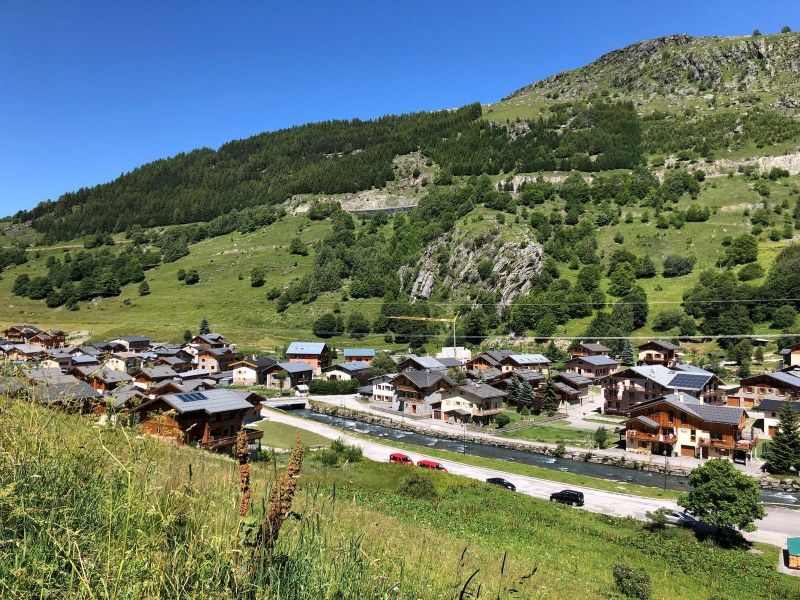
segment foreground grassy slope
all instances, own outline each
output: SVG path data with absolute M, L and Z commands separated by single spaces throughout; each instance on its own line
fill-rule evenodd
M 649 575 L 660 598 L 800 598 L 800 580 L 775 573 L 777 549 L 760 545 L 751 552 L 724 549 L 694 539 L 687 531 L 647 532 L 640 523 L 577 511 L 452 476 L 426 472 L 438 491 L 438 501 L 420 500 L 397 493 L 409 470 L 399 466 L 365 462 L 330 468 L 316 467 L 313 455 L 306 459 L 294 510 L 299 518 L 286 521 L 275 556 L 263 571 L 247 577 L 240 569 L 235 534 L 238 508 L 237 473 L 232 460 L 116 430 L 98 429 L 78 418 L 49 412 L 24 404 L 0 400 L 0 491 L 0 535 L 13 543 L 0 545 L 0 594 L 7 598 L 43 597 L 214 598 L 252 597 L 259 598 L 456 598 L 471 574 L 479 568 L 471 591 L 481 584 L 485 597 L 565 598 L 614 597 L 611 566 L 622 561 Z M 254 506 L 256 520 L 276 467 L 258 463 L 253 468 Z M 518 582 L 535 568 L 537 572 L 525 583 Z M 521 591 L 515 596 L 507 591 L 514 585 Z

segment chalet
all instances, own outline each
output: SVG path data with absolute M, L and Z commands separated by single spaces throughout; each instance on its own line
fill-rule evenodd
M 142 336 L 122 336 L 122 337 L 112 340 L 107 344 L 115 345 L 119 345 L 123 346 L 125 351 L 134 352 L 144 352 L 150 349 L 150 339 Z
M 279 362 L 266 369 L 266 378 L 264 384 L 267 388 L 271 389 L 284 390 L 297 389 L 301 385 L 307 385 L 313 376 L 314 368 L 310 364 L 303 361 L 297 361 L 293 362 Z
M 70 412 L 88 413 L 99 401 L 101 394 L 85 382 L 79 380 L 71 375 L 62 373 L 59 369 L 37 368 L 30 368 L 22 371 L 21 378 L 22 386 L 17 389 L 16 395 L 23 395 L 33 401 L 50 406 L 56 406 Z
M 101 367 L 97 357 L 90 355 L 79 354 L 73 356 L 71 362 L 71 367 L 83 367 L 96 368 Z
M 744 438 L 743 434 L 748 414 L 741 408 L 705 404 L 696 398 L 682 393 L 665 395 L 635 406 L 630 410 L 626 424 L 627 450 L 699 458 L 734 458 L 735 451 L 747 456 L 752 449 L 756 440 Z
M 599 354 L 595 355 L 572 356 L 574 357 L 565 363 L 566 370 L 592 379 L 598 379 L 609 375 L 617 371 L 619 367 L 619 362 L 606 355 Z
M 503 388 L 512 375 L 522 371 L 531 372 L 527 370 L 520 370 L 513 372 L 510 371 L 504 372 L 499 369 L 493 368 L 483 368 L 465 372 L 467 377 L 472 380 L 489 384 L 495 387 Z
M 361 384 L 365 384 L 372 372 L 372 367 L 370 363 L 354 361 L 331 365 L 323 369 L 323 374 L 326 380 L 331 381 L 337 380 L 348 381 L 354 379 L 358 380 Z
M 129 373 L 134 373 L 143 368 L 144 364 L 143 354 L 139 352 L 124 351 L 110 353 L 103 363 L 105 367 Z
M 794 411 L 800 419 L 800 402 L 789 400 L 785 398 L 764 398 L 751 414 L 756 420 L 753 425 L 753 432 L 757 429 L 763 432 L 759 437 L 772 438 L 779 428 L 779 422 L 780 414 L 787 401 Z
M 238 355 L 229 347 L 202 349 L 198 352 L 197 359 L 197 367 L 208 371 L 214 373 L 230 370 L 231 365 L 238 360 Z
M 717 403 L 720 399 L 720 387 L 721 381 L 714 373 L 688 365 L 676 365 L 676 369 L 670 369 L 658 364 L 653 365 L 625 368 L 599 380 L 604 389 L 605 411 L 614 414 L 625 414 L 635 405 L 672 393 L 680 391 L 698 398 L 704 402 Z
M 393 403 L 396 399 L 396 391 L 392 380 L 396 377 L 396 374 L 391 373 L 371 378 L 369 382 L 372 389 L 371 397 L 372 401 L 378 402 Z
M 432 403 L 441 401 L 443 392 L 455 387 L 456 383 L 443 371 L 408 370 L 400 373 L 392 380 L 396 391 L 396 398 L 392 405 L 394 410 L 412 415 L 427 416 L 432 416 Z
M 195 380 L 211 379 L 215 374 L 207 370 L 203 369 L 192 369 L 176 374 L 176 380 L 179 380 L 184 383 L 188 381 Z
M 450 422 L 462 422 L 471 421 L 484 424 L 493 419 L 495 415 L 503 412 L 503 402 L 508 393 L 488 385 L 474 382 L 468 384 L 455 386 L 443 391 L 440 400 L 432 403 L 433 415 L 435 419 Z
M 126 372 L 106 367 L 101 368 L 93 367 L 73 367 L 69 372 L 78 379 L 89 383 L 93 388 L 102 392 L 108 392 L 113 390 L 118 387 L 133 383 L 133 377 Z
M 515 353 L 510 350 L 490 350 L 481 352 L 465 363 L 467 371 L 478 371 L 490 368 L 496 369 L 502 371 L 502 364 L 503 359 Z
M 515 371 L 519 369 L 525 369 L 548 374 L 550 369 L 550 360 L 541 354 L 510 354 L 500 359 L 500 370 L 504 372 Z
M 464 370 L 464 366 L 462 362 L 454 358 L 446 357 L 440 357 L 435 359 L 447 370 L 451 369 Z
M 207 390 L 217 386 L 214 381 L 202 379 L 196 379 L 187 381 L 165 380 L 156 384 L 148 390 L 150 397 L 155 397 L 171 393 L 181 393 Z
M 568 407 L 573 406 L 583 406 L 589 396 L 589 387 L 593 383 L 593 379 L 577 373 L 567 371 L 557 374 L 554 379 L 555 386 L 558 392 L 561 403 Z
M 638 363 L 641 365 L 660 365 L 669 368 L 674 367 L 678 362 L 678 346 L 662 340 L 655 340 L 646 342 L 638 347 Z
M 47 351 L 47 356 L 41 362 L 42 366 L 47 367 L 60 368 L 63 372 L 71 368 L 73 356 L 81 355 L 80 351 L 76 348 L 68 347 L 52 349 Z
M 312 366 L 314 376 L 320 376 L 323 369 L 331 364 L 331 352 L 326 343 L 302 342 L 292 342 L 287 349 L 286 355 L 289 362 L 304 362 Z
M 200 349 L 222 348 L 227 346 L 224 336 L 218 333 L 210 333 L 206 334 L 201 334 L 194 337 L 189 341 L 189 343 Z
M 375 357 L 375 349 L 345 348 L 343 351 L 344 362 L 363 362 L 368 364 L 372 363 Z
M 261 385 L 265 384 L 268 370 L 278 362 L 270 358 L 251 358 L 237 361 L 230 365 L 233 373 L 232 385 L 246 386 Z
M 45 348 L 63 348 L 66 344 L 66 336 L 65 332 L 57 329 L 46 331 L 32 325 L 23 324 L 11 326 L 4 331 L 4 337 L 9 344 L 27 344 L 41 346 Z
M 102 342 L 95 344 L 95 348 L 96 347 L 100 354 L 110 354 L 116 352 L 123 352 L 128 351 L 128 347 L 123 343 L 119 341 L 108 341 L 106 342 Z
M 162 381 L 175 379 L 178 375 L 172 368 L 165 366 L 153 366 L 151 367 L 145 367 L 134 373 L 134 380 L 143 386 L 150 387 Z
M 790 372 L 776 371 L 778 372 L 766 372 L 762 374 L 741 378 L 739 387 L 727 393 L 726 405 L 745 408 L 752 408 L 759 405 L 767 398 L 800 400 L 800 378 Z
M 422 371 L 432 371 L 436 370 L 441 371 L 446 371 L 447 369 L 440 361 L 434 358 L 425 356 L 418 356 L 414 354 L 410 354 L 402 357 L 397 363 L 398 371 L 407 371 L 411 370 Z
M 18 344 L 12 344 L 1 347 L 7 361 L 19 362 L 35 362 L 47 359 L 47 350 L 42 346 L 20 343 Z
M 148 395 L 138 387 L 131 384 L 116 387 L 116 388 L 109 393 L 108 398 L 114 411 L 127 412 L 134 407 L 149 399 Z M 96 412 L 105 412 L 105 407 L 99 404 L 100 409 Z
M 144 402 L 131 410 L 140 416 L 139 427 L 143 432 L 173 439 L 184 444 L 196 445 L 202 448 L 217 450 L 229 450 L 235 445 L 238 432 L 249 421 L 256 418 L 259 403 L 264 399 L 255 393 L 219 389 L 197 392 L 166 394 Z M 263 435 L 263 431 L 246 429 L 248 442 L 259 441 Z
M 190 360 L 178 355 L 173 356 L 159 356 L 153 361 L 153 365 L 160 366 L 168 366 L 177 372 L 182 372 L 192 370 L 192 364 Z
M 782 348 L 778 353 L 782 358 L 784 367 L 792 367 L 800 365 L 800 343 L 796 343 L 786 348 Z
M 610 356 L 611 349 L 598 342 L 591 343 L 579 342 L 570 347 L 570 350 L 572 358 L 591 356 Z

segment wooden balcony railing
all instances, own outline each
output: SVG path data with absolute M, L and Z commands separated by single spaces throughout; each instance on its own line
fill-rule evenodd
M 211 439 L 207 442 L 199 442 L 198 447 L 205 449 L 213 449 L 222 448 L 235 445 L 237 439 L 237 435 Z M 259 430 L 250 430 L 246 430 L 248 443 L 254 441 L 263 437 L 264 432 Z
M 640 441 L 655 442 L 660 442 L 668 444 L 674 444 L 677 440 L 676 436 L 671 434 L 654 434 L 643 432 L 636 430 L 629 430 L 626 435 L 628 439 Z
M 724 449 L 733 449 L 735 445 L 734 440 L 701 438 L 699 441 L 699 445 L 701 446 Z
M 495 415 L 501 413 L 506 409 L 501 408 L 487 409 L 473 410 L 472 412 L 473 416 L 490 416 Z

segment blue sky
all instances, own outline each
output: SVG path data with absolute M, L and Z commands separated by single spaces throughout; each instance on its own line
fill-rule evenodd
M 671 1 L 453 2 L 449 1 L 223 2 L 188 1 L 140 2 L 9 2 L 0 8 L 0 214 L 9 214 L 74 189 L 107 181 L 143 163 L 202 146 L 216 147 L 228 140 L 310 121 L 452 107 L 474 101 L 491 102 L 536 79 L 590 62 L 600 54 L 638 40 L 671 33 L 730 35 L 778 31 L 784 24 L 800 30 L 800 4 L 796 1 Z

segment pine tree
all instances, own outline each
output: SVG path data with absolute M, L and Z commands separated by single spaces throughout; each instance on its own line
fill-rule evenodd
M 138 292 L 140 296 L 145 296 L 150 294 L 150 289 L 149 285 L 146 281 L 142 281 L 140 285 L 139 284 Z
M 204 335 L 212 332 L 208 321 L 207 318 L 203 318 L 200 325 L 199 332 L 200 335 Z
M 519 380 L 515 377 L 512 376 L 509 382 L 508 387 L 508 392 L 507 401 L 509 405 L 520 406 L 520 387 Z
M 533 389 L 529 381 L 523 381 L 520 387 L 520 399 L 524 406 L 529 407 L 532 402 Z
M 193 336 L 190 330 L 185 330 L 183 334 L 183 337 L 184 341 L 188 343 L 193 337 Z
M 548 376 L 546 381 L 542 405 L 542 410 L 552 417 L 558 409 L 560 403 L 556 386 L 552 378 Z
M 633 347 L 629 339 L 626 339 L 623 346 L 622 355 L 622 363 L 626 365 L 634 365 L 636 360 L 635 356 L 635 352 Z
M 792 401 L 786 401 L 780 413 L 778 432 L 773 436 L 769 446 L 769 452 L 766 464 L 767 471 L 776 474 L 788 474 L 800 467 L 800 431 L 798 425 L 797 413 Z

